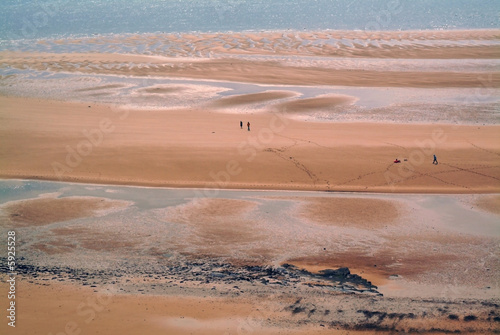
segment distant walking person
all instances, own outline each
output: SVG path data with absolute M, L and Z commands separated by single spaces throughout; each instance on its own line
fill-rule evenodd
M 436 155 L 434 153 L 433 158 L 433 164 L 437 165 L 438 163 Z
M 243 122 L 241 121 L 240 121 L 240 126 L 241 130 L 243 126 Z
M 247 123 L 248 131 L 250 131 L 250 122 Z

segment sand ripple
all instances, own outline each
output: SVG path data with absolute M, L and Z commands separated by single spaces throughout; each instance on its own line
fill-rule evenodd
M 392 201 L 378 199 L 356 198 L 314 198 L 308 199 L 301 209 L 301 213 L 305 218 L 322 224 L 329 225 L 367 229 L 381 228 L 385 226 L 394 224 L 400 215 L 396 204 Z
M 312 98 L 298 99 L 280 104 L 276 106 L 281 110 L 288 112 L 297 113 L 301 113 L 320 110 L 329 110 L 337 106 L 343 105 L 352 104 L 357 100 L 355 97 L 343 95 L 323 95 Z
M 245 55 L 263 54 L 268 55 L 291 55 L 330 56 L 343 57 L 354 56 L 358 57 L 421 58 L 433 59 L 438 58 L 473 58 L 474 51 L 465 49 L 464 46 L 485 51 L 484 58 L 498 58 L 498 32 L 494 30 L 468 31 L 417 31 L 373 32 L 365 31 L 273 32 L 212 33 L 170 34 L 161 33 L 153 34 L 134 34 L 35 41 L 17 41 L 14 48 L 21 51 L 64 52 L 89 52 L 139 54 L 154 55 L 170 57 L 216 57 L 222 54 Z
M 213 103 L 212 106 L 217 107 L 228 107 L 244 105 L 251 104 L 258 104 L 269 101 L 282 99 L 292 97 L 295 95 L 294 93 L 285 91 L 267 91 L 265 92 L 232 96 L 226 98 L 222 98 Z

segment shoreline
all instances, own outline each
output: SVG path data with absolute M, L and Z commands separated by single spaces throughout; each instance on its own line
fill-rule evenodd
M 163 31 L 147 32 L 129 32 L 115 33 L 71 35 L 64 35 L 48 37 L 43 37 L 32 39 L 20 39 L 14 40 L 0 39 L 0 41 L 50 41 L 80 39 L 89 39 L 115 37 L 155 36 L 162 35 L 215 35 L 254 34 L 316 34 L 320 33 L 343 34 L 349 34 L 359 36 L 368 36 L 384 34 L 388 34 L 409 35 L 413 34 L 436 35 L 455 35 L 461 33 L 477 33 L 481 36 L 487 36 L 492 39 L 498 39 L 500 35 L 500 27 L 498 28 L 484 28 L 432 29 L 419 29 L 397 30 L 376 30 L 356 29 L 352 30 L 346 29 L 309 29 L 305 30 L 297 29 L 265 29 L 206 31 L 201 30 L 191 31 L 173 31 L 167 32 Z
M 95 186 L 118 186 L 140 188 L 183 190 L 202 190 L 207 192 L 230 191 L 245 191 L 252 192 L 256 191 L 269 192 L 277 191 L 290 192 L 320 192 L 336 194 L 347 194 L 360 195 L 364 194 L 377 195 L 403 194 L 406 195 L 494 195 L 500 193 L 500 189 L 481 189 L 466 191 L 460 191 L 453 188 L 430 191 L 426 188 L 422 188 L 398 189 L 398 191 L 390 191 L 390 187 L 371 190 L 365 190 L 362 186 L 358 187 L 336 189 L 316 188 L 306 185 L 291 186 L 287 185 L 264 186 L 253 184 L 239 185 L 229 185 L 223 188 L 216 182 L 212 184 L 202 183 L 198 184 L 186 182 L 152 182 L 140 181 L 136 182 L 126 181 L 127 182 L 120 181 L 106 180 L 101 182 L 95 179 L 87 179 L 75 180 L 75 177 L 69 177 L 63 180 L 32 176 L 0 175 L 0 180 L 53 182 Z
M 169 186 L 161 184 L 154 185 L 122 183 L 103 183 L 88 181 L 60 180 L 52 179 L 13 177 L 6 177 L 0 176 L 0 181 L 31 182 L 54 183 L 76 185 L 83 185 L 95 187 L 119 187 L 144 189 L 175 190 L 179 191 L 184 190 L 200 191 L 204 190 L 218 192 L 224 191 L 253 192 L 288 192 L 293 193 L 297 192 L 304 193 L 321 193 L 337 195 L 345 194 L 346 195 L 371 195 L 375 196 L 394 195 L 400 194 L 405 195 L 420 195 L 424 196 L 443 195 L 494 195 L 500 194 L 498 191 L 471 193 L 467 193 L 431 192 L 427 193 L 423 192 L 390 192 L 346 190 L 333 190 L 311 189 L 297 188 L 299 189 L 251 188 L 240 188 L 236 187 L 220 188 L 211 187 L 213 188 L 201 187 L 205 185 L 183 186 Z

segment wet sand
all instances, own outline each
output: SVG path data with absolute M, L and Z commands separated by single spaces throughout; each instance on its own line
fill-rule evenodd
M 494 195 L 490 197 L 485 197 L 480 200 L 476 203 L 477 206 L 482 209 L 492 213 L 500 214 L 500 198 L 498 195 Z
M 223 98 L 216 100 L 213 104 L 213 106 L 218 107 L 237 107 L 243 105 L 259 104 L 264 102 L 282 99 L 291 97 L 295 96 L 294 94 L 289 92 L 283 91 L 268 91 L 268 92 L 249 94 L 240 95 Z
M 500 83 L 500 76 L 497 72 L 487 75 L 464 71 L 460 72 L 437 71 L 431 72 L 403 71 L 385 71 L 383 75 L 378 71 L 372 71 L 360 69 L 333 69 L 314 66 L 298 66 L 283 64 L 277 61 L 269 60 L 251 60 L 227 58 L 217 59 L 164 59 L 153 56 L 132 56 L 124 63 L 116 59 L 114 55 L 104 54 L 94 54 L 90 55 L 23 53 L 0 52 L 0 59 L 3 65 L 20 70 L 28 68 L 38 71 L 43 71 L 84 74 L 89 75 L 118 75 L 146 77 L 185 78 L 203 80 L 207 79 L 225 81 L 281 85 L 302 85 L 315 86 L 320 85 L 374 87 L 407 87 L 430 88 L 446 87 L 459 88 L 466 87 L 483 88 L 485 84 L 489 87 L 498 87 Z M 129 66 L 134 60 L 141 62 L 134 66 Z M 122 55 L 116 58 L 126 57 Z
M 287 113 L 301 113 L 305 112 L 318 110 L 329 111 L 340 105 L 353 104 L 357 99 L 351 96 L 333 95 L 325 95 L 312 98 L 307 98 L 288 102 L 277 105 L 276 108 Z
M 95 214 L 103 213 L 107 210 L 126 205 L 126 203 L 115 202 L 106 201 L 106 199 L 92 198 L 67 198 L 61 199 L 46 197 L 48 198 L 41 198 L 26 200 L 20 203 L 8 204 L 4 207 L 9 219 L 13 222 L 16 227 L 21 227 L 45 225 L 61 221 L 66 221 Z
M 19 226 L 15 218 L 2 219 L 1 232 L 15 228 L 19 240 L 17 272 L 19 330 L 23 335 L 36 327 L 46 332 L 57 332 L 72 320 L 83 330 L 104 329 L 130 334 L 143 326 L 145 334 L 163 330 L 181 334 L 233 332 L 243 329 L 255 334 L 295 333 L 302 334 L 344 333 L 348 330 L 425 332 L 433 329 L 445 332 L 467 329 L 477 332 L 492 330 L 497 325 L 498 279 L 498 215 L 475 208 L 474 204 L 491 199 L 492 195 L 400 195 L 265 191 L 219 191 L 210 197 L 203 196 L 204 190 L 146 188 L 25 181 L 2 181 L 3 197 L 11 199 L 0 206 L 0 215 L 9 214 L 11 209 L 21 205 L 35 215 L 46 211 L 34 200 L 43 199 L 51 209 L 66 205 L 65 201 L 85 196 L 111 203 L 124 202 L 133 205 L 119 207 L 96 219 L 90 210 L 95 206 L 90 202 L 75 208 L 72 217 L 61 217 L 44 225 Z M 337 221 L 325 222 L 325 213 L 336 215 Z M 2 275 L 1 289 L 6 287 L 6 276 Z M 90 211 L 82 217 L 82 206 Z M 472 217 L 476 225 L 469 225 Z
M 179 34 L 137 34 L 126 36 L 106 36 L 39 41 L 31 47 L 48 52 L 70 50 L 79 54 L 89 46 L 101 53 L 127 53 L 137 57 L 140 52 L 162 57 L 209 57 L 225 55 L 252 55 L 307 56 L 391 58 L 406 59 L 418 58 L 425 59 L 449 59 L 453 58 L 464 59 L 472 58 L 481 59 L 497 59 L 498 47 L 495 43 L 499 38 L 498 30 L 406 31 L 320 31 L 314 32 L 295 31 L 273 32 L 211 33 Z
M 314 199 L 306 203 L 303 209 L 305 217 L 314 221 L 327 225 L 336 225 L 346 227 L 357 227 L 366 229 L 370 229 L 384 227 L 393 223 L 399 218 L 398 208 L 397 204 L 392 203 L 388 201 L 372 199 L 329 199 L 321 198 L 319 199 Z

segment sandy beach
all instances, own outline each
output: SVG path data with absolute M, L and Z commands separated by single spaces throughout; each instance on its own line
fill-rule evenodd
M 243 116 L 207 110 L 138 111 L 107 106 L 44 101 L 7 97 L 1 97 L 1 158 L 3 163 L 0 172 L 3 177 L 136 185 L 263 189 L 444 193 L 498 193 L 500 189 L 500 175 L 499 155 L 500 131 L 497 125 L 476 126 L 385 124 L 370 124 L 358 123 L 346 124 L 301 122 L 288 118 L 286 112 L 256 114 Z M 433 153 L 438 156 L 439 165 L 432 165 Z M 246 121 L 251 121 L 251 132 L 246 129 Z M 403 161 L 397 165 L 392 162 L 397 158 Z M 239 121 L 244 121 L 244 129 L 240 129 Z M 290 113 L 296 113 L 297 105 Z
M 17 232 L 16 274 L 18 317 L 17 334 L 75 332 L 116 334 L 360 334 L 406 332 L 437 333 L 490 333 L 498 330 L 499 276 L 500 147 L 498 30 L 491 30 L 375 32 L 353 31 L 144 34 L 39 40 L 23 50 L 0 51 L 0 231 L 3 237 L 10 231 Z M 10 290 L 6 250 L 1 252 L 0 292 Z M 0 326 L 2 334 L 13 330 L 3 322 Z M 6 311 L 9 301 L 2 298 L 0 307 Z

